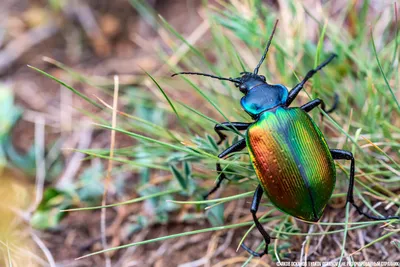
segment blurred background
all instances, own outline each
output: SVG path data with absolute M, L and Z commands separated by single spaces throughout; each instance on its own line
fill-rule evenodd
M 172 73 L 183 70 L 199 71 L 227 77 L 237 77 L 238 72 L 255 68 L 276 18 L 280 20 L 273 46 L 261 71 L 271 83 L 281 83 L 290 88 L 310 69 L 333 51 L 340 56 L 311 82 L 300 95 L 297 104 L 304 103 L 311 98 L 320 97 L 330 106 L 336 93 L 341 97 L 338 111 L 321 121 L 317 110 L 313 116 L 327 137 L 330 147 L 351 150 L 357 157 L 357 199 L 375 214 L 398 214 L 400 185 L 400 122 L 399 89 L 398 15 L 399 5 L 391 1 L 324 1 L 250 0 L 246 1 L 124 0 L 3 0 L 0 4 L 0 204 L 0 266 L 274 266 L 277 261 L 400 261 L 400 231 L 398 222 L 369 222 L 351 209 L 347 214 L 344 208 L 349 166 L 345 161 L 338 164 L 338 186 L 321 223 L 313 225 L 298 221 L 279 212 L 264 198 L 259 216 L 272 216 L 264 220 L 268 229 L 281 237 L 270 245 L 270 255 L 256 260 L 237 247 L 245 234 L 247 244 L 256 249 L 262 240 L 256 230 L 247 233 L 252 222 L 249 210 L 252 192 L 258 185 L 246 153 L 235 155 L 224 170 L 231 179 L 212 198 L 232 197 L 202 204 L 202 195 L 214 186 L 216 155 L 239 138 L 234 132 L 220 148 L 215 143 L 214 123 L 224 121 L 250 121 L 239 105 L 240 94 L 232 85 L 201 77 L 169 78 Z M 149 242 L 80 259 L 75 258 L 111 247 L 145 241 Z M 61 212 L 66 209 L 100 206 L 103 202 L 117 205 L 108 209 L 102 218 L 100 209 Z M 111 127 L 116 75 L 118 78 L 117 123 Z M 175 234 L 176 239 L 152 240 Z M 110 127 L 117 130 L 114 143 Z M 170 200 L 195 202 L 181 204 Z M 232 226 L 220 231 L 221 225 Z M 208 228 L 204 233 L 192 232 Z

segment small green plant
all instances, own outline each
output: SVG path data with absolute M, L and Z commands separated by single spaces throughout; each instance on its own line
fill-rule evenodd
M 20 170 L 28 176 L 32 177 L 36 175 L 37 166 L 36 157 L 37 145 L 33 142 L 28 151 L 24 153 L 19 151 L 15 146 L 12 139 L 14 129 L 19 120 L 20 120 L 24 110 L 14 104 L 14 97 L 11 89 L 4 84 L 0 84 L 0 129 L 0 170 L 6 167 L 11 168 L 16 168 Z M 46 179 L 49 181 L 60 174 L 63 167 L 63 163 L 62 158 L 59 156 L 52 159 L 47 159 L 44 166 L 46 170 Z M 50 145 L 48 148 L 44 148 L 46 153 L 53 150 L 54 154 L 59 155 L 59 144 L 55 143 Z

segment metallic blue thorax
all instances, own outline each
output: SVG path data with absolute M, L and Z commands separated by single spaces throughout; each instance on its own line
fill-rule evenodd
M 257 117 L 261 113 L 265 111 L 273 108 L 279 105 L 283 105 L 286 101 L 288 96 L 288 92 L 287 88 L 280 84 L 276 85 L 272 85 L 265 83 L 260 83 L 253 87 L 248 91 L 246 95 L 242 97 L 241 101 L 241 105 L 245 111 L 253 117 Z

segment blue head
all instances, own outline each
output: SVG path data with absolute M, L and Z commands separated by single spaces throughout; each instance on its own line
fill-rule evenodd
M 241 99 L 241 105 L 246 112 L 254 118 L 263 112 L 274 108 L 281 105 L 285 104 L 288 96 L 288 92 L 287 88 L 280 84 L 276 85 L 267 84 L 266 79 L 263 75 L 259 75 L 255 73 L 244 72 L 242 76 L 237 79 L 241 82 L 235 84 L 244 95 Z
M 180 74 L 185 74 L 200 75 L 227 81 L 233 82 L 244 95 L 241 100 L 241 105 L 246 112 L 254 118 L 258 117 L 263 112 L 281 105 L 285 104 L 288 96 L 288 89 L 282 85 L 272 85 L 267 83 L 264 75 L 258 75 L 258 71 L 266 56 L 277 26 L 278 20 L 277 20 L 262 57 L 253 72 L 242 72 L 240 77 L 236 78 L 225 78 L 203 73 L 191 72 L 182 72 L 171 75 L 174 76 Z

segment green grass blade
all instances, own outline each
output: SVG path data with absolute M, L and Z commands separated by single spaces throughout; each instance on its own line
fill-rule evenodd
M 252 195 L 255 192 L 251 191 L 249 192 L 248 192 L 231 196 L 227 197 L 214 199 L 197 201 L 182 201 L 168 200 L 166 201 L 171 202 L 177 204 L 206 204 L 220 202 L 225 202 L 234 200 L 247 197 Z
M 75 151 L 86 154 L 93 157 L 105 159 L 110 160 L 117 162 L 123 163 L 134 166 L 139 167 L 143 167 L 148 168 L 161 170 L 168 171 L 169 169 L 170 168 L 160 165 L 158 165 L 150 163 L 139 162 L 126 159 L 122 158 L 112 157 L 112 158 L 108 155 L 98 154 L 100 153 L 95 153 L 90 150 L 71 149 Z
M 155 30 L 157 29 L 157 23 L 156 19 L 157 13 L 147 1 L 139 0 L 129 0 L 129 2 L 137 11 L 141 16 L 141 18 L 145 21 Z
M 318 65 L 323 46 L 325 34 L 328 23 L 327 21 L 326 21 L 322 29 L 322 31 L 317 45 L 317 49 L 314 64 L 314 70 Z
M 252 225 L 255 222 L 250 221 L 241 223 L 215 227 L 186 232 L 181 233 L 157 238 L 124 245 L 103 250 L 88 254 L 78 258 L 75 260 L 81 259 L 110 251 L 146 244 L 165 240 L 179 237 L 197 234 L 201 233 L 231 229 Z M 304 233 L 295 233 L 282 231 L 278 231 L 273 229 L 269 229 L 273 232 L 279 234 L 284 234 L 294 236 L 298 235 L 301 236 L 313 235 L 318 236 L 328 234 L 339 233 L 345 230 L 338 230 L 324 231 L 317 233 L 310 233 L 312 234 Z M 354 230 L 367 227 L 374 224 L 383 223 L 374 221 L 372 222 L 364 223 L 364 225 L 357 226 L 348 228 L 348 230 Z M 268 218 L 260 222 L 264 223 L 275 220 L 279 220 L 288 216 L 285 215 L 281 216 L 277 216 L 273 218 Z
M 202 53 L 201 53 L 194 47 L 180 34 L 161 16 L 159 14 L 159 17 L 165 28 L 166 28 L 174 35 L 186 45 L 187 45 L 192 52 L 200 59 L 203 61 L 210 70 L 214 71 L 214 69 L 213 65 L 209 63 Z M 219 73 L 215 73 L 218 75 L 219 75 Z
M 369 247 L 376 243 L 384 240 L 395 234 L 398 234 L 400 231 L 400 230 L 395 230 L 393 231 L 388 233 L 376 239 L 365 245 L 356 251 L 351 254 L 352 255 L 359 252 L 364 249 Z
M 76 259 L 76 260 L 81 259 L 110 251 L 141 245 L 156 242 L 174 238 L 185 236 L 198 234 L 208 232 L 224 230 L 228 229 L 232 229 L 250 225 L 254 222 L 250 221 L 252 222 L 246 222 L 235 224 L 228 225 L 209 228 L 202 229 L 198 230 L 185 232 L 156 238 L 138 242 L 128 244 L 111 248 L 99 251 L 85 255 Z
M 391 94 L 393 99 L 395 102 L 397 106 L 397 110 L 400 114 L 400 105 L 391 87 L 383 70 L 377 53 L 375 44 L 372 30 L 371 28 L 371 40 L 374 54 L 380 71 L 384 79 L 386 85 Z
M 165 98 L 169 104 L 176 116 L 179 122 L 184 129 L 190 134 L 190 131 L 186 124 L 184 124 L 175 107 L 170 99 L 166 93 L 155 79 L 146 71 L 144 71 L 146 74 L 154 83 L 158 88 Z
M 35 67 L 28 65 L 28 67 L 34 70 L 51 79 L 55 81 L 61 85 L 65 87 L 89 103 L 95 106 L 100 109 L 103 109 L 103 107 L 95 102 L 91 99 L 85 95 L 69 85 L 53 76 Z
M 98 209 L 107 208 L 124 205 L 130 204 L 143 201 L 149 199 L 165 195 L 176 193 L 181 191 L 181 189 L 172 189 L 174 190 L 169 190 L 141 197 L 126 201 L 114 203 L 112 204 L 100 206 L 87 207 L 70 209 L 60 210 L 60 212 L 68 212 L 79 211 L 94 210 Z
M 346 241 L 347 237 L 348 225 L 349 214 L 350 204 L 349 202 L 346 203 L 345 218 L 345 226 L 343 236 L 343 240 L 341 252 L 341 256 L 340 257 L 338 266 L 341 266 L 341 263 L 344 256 L 345 250 Z
M 132 137 L 136 139 L 145 141 L 155 143 L 162 146 L 187 153 L 193 155 L 200 157 L 207 158 L 207 157 L 216 160 L 220 159 L 217 156 L 213 155 L 202 150 L 197 148 L 193 148 L 189 149 L 187 147 L 183 147 L 164 142 L 149 137 L 143 136 L 143 135 L 131 132 L 118 128 L 114 128 L 110 126 L 98 124 L 94 123 L 94 125 L 107 129 L 112 130 L 114 130 Z
M 395 22 L 395 42 L 391 66 L 391 68 L 394 68 L 397 52 L 399 44 L 399 26 L 398 17 L 397 4 L 398 3 L 394 2 L 394 6 Z
M 85 76 L 64 64 L 54 59 L 48 57 L 44 57 L 43 60 L 48 63 L 52 64 L 61 69 L 67 72 L 71 77 L 72 78 L 80 82 L 85 83 L 94 87 L 97 87 L 96 83 L 94 82 L 89 78 Z

